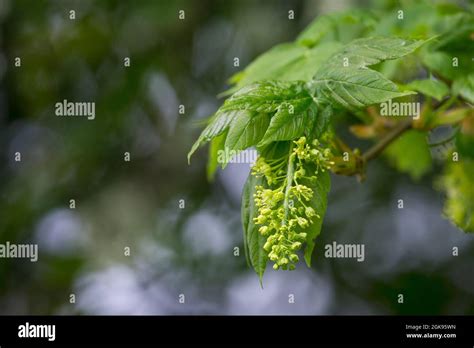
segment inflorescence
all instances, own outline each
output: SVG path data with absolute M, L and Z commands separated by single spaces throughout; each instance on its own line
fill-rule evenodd
M 296 252 L 301 248 L 307 237 L 306 229 L 313 223 L 315 219 L 320 219 L 320 215 L 311 207 L 310 200 L 315 199 L 313 190 L 301 182 L 314 182 L 317 178 L 319 171 L 324 172 L 333 164 L 330 160 L 331 154 L 329 148 L 323 149 L 317 139 L 308 144 L 306 137 L 302 137 L 292 143 L 289 155 L 276 159 L 268 160 L 260 155 L 252 171 L 253 175 L 266 177 L 267 187 L 257 185 L 254 197 L 255 203 L 258 209 L 258 216 L 253 220 L 259 226 L 259 232 L 267 238 L 263 248 L 268 254 L 269 259 L 274 262 L 274 269 L 294 270 L 299 258 Z

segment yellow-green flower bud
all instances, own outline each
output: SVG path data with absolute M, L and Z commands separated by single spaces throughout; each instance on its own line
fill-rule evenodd
M 302 244 L 301 242 L 295 242 L 291 245 L 291 249 L 294 251 L 299 250 L 301 248 Z
M 310 207 L 306 207 L 305 212 L 306 216 L 309 218 L 311 218 L 315 216 L 315 211 L 314 209 Z
M 295 263 L 299 261 L 299 259 L 298 255 L 294 254 L 293 254 L 291 255 L 290 256 L 290 261 L 293 263 Z
M 280 191 L 279 191 L 275 193 L 274 198 L 276 201 L 280 201 L 284 199 L 284 193 Z
M 283 257 L 279 262 L 278 264 L 281 266 L 288 264 L 289 260 L 287 258 Z
M 308 226 L 308 222 L 305 218 L 299 217 L 296 219 L 298 220 L 298 224 L 299 224 L 301 228 L 306 228 Z

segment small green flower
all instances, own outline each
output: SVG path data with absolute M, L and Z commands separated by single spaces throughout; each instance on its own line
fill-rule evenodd
M 306 207 L 305 210 L 305 215 L 310 219 L 315 216 L 316 216 L 316 212 L 315 211 L 312 207 Z
M 267 226 L 262 226 L 259 228 L 259 232 L 263 235 L 265 236 L 269 231 L 269 227 Z
M 306 228 L 308 225 L 308 220 L 304 219 L 306 218 L 299 217 L 297 218 L 298 224 L 301 228 Z
M 302 243 L 300 242 L 294 242 L 291 247 L 292 250 L 295 251 L 300 249 L 302 245 Z
M 299 258 L 297 254 L 291 254 L 290 257 L 290 261 L 293 263 L 297 263 L 299 260 Z

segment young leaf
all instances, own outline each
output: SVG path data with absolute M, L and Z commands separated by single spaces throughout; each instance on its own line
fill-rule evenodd
M 452 54 L 450 54 L 440 51 L 435 51 L 433 52 L 427 52 L 421 55 L 423 65 L 424 64 L 431 72 L 437 73 L 440 76 L 451 81 L 459 78 L 463 78 L 466 74 L 468 72 L 472 69 L 472 64 L 471 55 L 467 54 L 456 54 L 455 58 Z
M 272 131 L 275 134 L 270 141 L 264 141 L 264 145 L 275 140 L 289 139 L 288 132 L 292 132 L 295 137 L 301 135 L 304 129 L 300 123 L 297 128 L 291 125 L 290 119 L 285 113 L 298 115 L 305 112 L 313 101 L 312 97 L 309 93 L 304 82 L 300 81 L 287 82 L 281 81 L 263 81 L 245 87 L 241 89 L 226 100 L 209 124 L 204 130 L 188 154 L 188 161 L 197 148 L 206 142 L 228 130 L 225 145 L 230 150 L 242 150 L 260 142 L 266 131 L 271 118 L 276 111 L 279 119 L 284 118 L 287 124 L 281 133 Z M 314 113 L 307 112 L 303 118 L 305 126 L 309 118 Z
M 362 68 L 373 65 L 386 60 L 396 59 L 412 53 L 429 40 L 420 40 L 404 39 L 393 37 L 371 37 L 365 38 L 357 39 L 346 45 L 343 49 L 328 60 L 320 70 L 322 70 L 327 67 L 336 68 L 343 68 L 346 61 L 349 67 Z
M 244 236 L 244 246 L 248 263 L 249 263 L 258 275 L 261 283 L 268 259 L 267 255 L 263 248 L 266 241 L 266 238 L 259 233 L 258 226 L 255 225 L 254 220 L 258 214 L 258 210 L 255 205 L 254 194 L 256 190 L 256 186 L 264 185 L 264 178 L 249 174 L 248 178 L 244 186 L 242 197 L 241 213 Z
M 219 155 L 220 151 L 224 151 L 225 147 L 224 146 L 227 133 L 225 132 L 216 137 L 212 139 L 209 149 L 209 154 L 207 166 L 207 180 L 212 181 L 216 170 L 219 165 L 220 164 L 223 166 L 225 163 L 219 163 Z
M 323 62 L 340 49 L 342 45 L 335 42 L 327 42 L 311 49 L 294 43 L 286 43 L 278 45 L 258 57 L 244 70 L 232 76 L 230 82 L 235 84 L 235 86 L 221 94 L 224 95 L 229 95 L 241 88 L 245 86 L 259 81 L 268 80 L 293 81 L 299 80 L 304 81 L 309 81 Z
M 348 109 L 359 108 L 384 102 L 390 99 L 396 98 L 416 93 L 412 92 L 399 92 L 396 85 L 381 74 L 375 71 L 367 69 L 338 68 L 333 70 L 329 69 L 319 73 L 315 79 L 315 83 L 320 94 L 325 98 Z
M 444 208 L 444 215 L 452 221 L 457 226 L 466 232 L 474 232 L 474 161 L 466 159 L 462 161 L 449 163 L 446 167 L 443 175 L 436 183 L 437 188 L 445 191 L 447 197 Z
M 321 39 L 331 31 L 333 30 L 336 24 L 331 16 L 324 15 L 318 17 L 306 27 L 303 31 L 297 38 L 297 43 L 308 47 L 312 47 L 318 44 Z
M 420 92 L 425 95 L 439 100 L 443 99 L 449 93 L 449 89 L 447 85 L 443 82 L 439 80 L 429 79 L 422 80 L 417 80 L 413 81 L 408 84 L 404 85 L 403 88 L 409 90 L 414 90 Z
M 274 141 L 292 140 L 302 135 L 308 126 L 316 117 L 316 108 L 313 102 L 312 98 L 308 92 L 303 91 L 298 99 L 292 100 L 293 104 L 283 103 L 272 118 L 269 126 L 263 138 L 259 144 L 260 147 Z
M 466 107 L 461 107 L 445 112 L 441 114 L 436 114 L 436 117 L 431 118 L 429 121 L 429 126 L 432 128 L 444 125 L 453 125 L 474 114 L 474 109 L 468 106 Z
M 188 154 L 188 163 L 192 155 L 200 146 L 209 141 L 213 138 L 221 134 L 228 129 L 229 126 L 234 117 L 243 111 L 237 110 L 231 110 L 226 112 L 217 112 L 211 120 L 207 127 L 204 129 L 199 137 L 192 147 Z
M 270 118 L 268 114 L 263 113 L 253 114 L 249 112 L 242 112 L 232 121 L 225 143 L 225 147 L 230 151 L 234 150 L 235 151 L 243 150 L 257 144 L 262 138 L 270 122 Z
M 459 95 L 466 99 L 469 102 L 474 103 L 474 74 L 470 74 L 457 79 L 453 82 L 452 88 L 454 95 Z
M 302 81 L 289 82 L 265 81 L 245 87 L 228 99 L 221 109 L 227 110 L 244 108 L 260 115 L 258 119 L 252 116 L 241 114 L 233 121 L 226 141 L 226 146 L 233 149 L 239 150 L 256 144 L 260 147 L 275 141 L 290 140 L 301 136 L 308 125 L 313 123 L 316 116 L 313 99 Z
M 352 41 L 341 51 L 329 59 L 318 71 L 312 81 L 317 92 L 327 99 L 350 109 L 354 107 L 358 108 L 381 102 L 394 98 L 412 94 L 414 92 L 400 92 L 395 84 L 376 71 L 368 69 L 367 66 L 373 65 L 382 61 L 399 58 L 412 52 L 426 41 L 394 38 L 364 38 Z
M 312 47 L 318 44 L 324 39 L 328 37 L 333 40 L 337 39 L 341 40 L 341 34 L 349 35 L 349 40 L 362 34 L 376 25 L 376 19 L 369 11 L 352 9 L 351 10 L 338 13 L 319 16 L 304 29 L 302 33 L 297 38 L 297 43 L 308 47 Z
M 455 140 L 456 148 L 461 156 L 465 156 L 469 158 L 474 160 L 474 135 L 472 135 L 464 134 L 463 132 L 459 132 L 457 135 Z
M 317 111 L 317 115 L 309 120 L 313 119 L 314 123 L 308 122 L 307 137 L 311 139 L 319 139 L 323 133 L 325 133 L 329 128 L 331 122 L 331 118 L 333 114 L 333 108 L 329 105 L 319 107 L 322 109 Z
M 304 134 L 305 129 L 307 129 L 309 124 L 316 116 L 315 107 L 310 105 L 311 106 L 297 113 L 290 113 L 287 108 L 283 108 L 277 112 L 271 120 L 271 122 L 262 140 L 258 145 L 263 146 L 268 144 L 273 141 L 292 140 Z
M 417 180 L 432 169 L 432 157 L 426 138 L 426 133 L 415 130 L 410 130 L 404 134 L 394 142 L 386 148 L 384 152 L 392 164 L 400 171 L 409 174 L 413 179 Z
M 309 187 L 313 190 L 314 194 L 309 204 L 318 214 L 320 217 L 314 221 L 314 223 L 309 226 L 306 231 L 307 235 L 306 242 L 306 247 L 304 253 L 305 262 L 310 268 L 312 255 L 315 245 L 315 239 L 319 236 L 327 206 L 327 199 L 330 188 L 330 174 L 326 171 L 318 173 L 317 179 L 312 181 L 305 179 L 301 183 Z
M 240 110 L 244 110 L 263 113 L 268 113 L 275 112 L 283 102 L 289 102 L 287 103 L 298 102 L 301 98 L 301 94 L 306 92 L 306 90 L 304 82 L 298 81 L 291 82 L 270 80 L 255 83 L 244 87 L 238 91 L 225 101 L 224 105 L 218 110 L 222 112 Z
M 470 52 L 474 51 L 474 41 L 471 36 L 474 31 L 474 15 L 471 13 L 464 12 L 466 13 L 457 13 L 456 15 L 450 16 L 444 21 L 448 23 L 445 31 L 433 48 L 436 50 L 447 52 Z
M 474 160 L 474 111 L 472 111 L 472 115 L 469 117 L 467 117 L 462 121 L 460 130 L 457 134 L 455 142 L 456 144 L 456 148 L 459 153 L 461 157 L 467 157 Z

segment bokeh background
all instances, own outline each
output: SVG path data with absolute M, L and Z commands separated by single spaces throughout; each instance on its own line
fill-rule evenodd
M 223 101 L 216 96 L 227 88 L 227 78 L 277 43 L 292 40 L 315 16 L 341 9 L 389 7 L 396 9 L 398 2 L 333 0 L 323 1 L 295 0 L 78 1 L 0 0 L 0 243 L 39 243 L 39 262 L 0 258 L 0 314 L 474 314 L 474 238 L 453 227 L 441 214 L 444 197 L 431 188 L 436 172 L 416 182 L 392 169 L 382 158 L 369 165 L 367 182 L 360 184 L 353 178 L 334 177 L 328 211 L 316 248 L 312 270 L 301 263 L 295 272 L 266 270 L 263 290 L 256 275 L 247 267 L 243 253 L 240 208 L 241 189 L 249 170 L 249 164 L 230 164 L 211 184 L 205 179 L 206 151 L 201 149 L 189 166 L 185 157 L 206 119 Z M 64 100 L 96 102 L 96 119 L 55 117 L 54 103 Z M 365 243 L 366 261 L 323 258 L 325 243 Z M 397 294 L 404 293 L 405 304 L 397 303 Z M 14 162 L 15 151 L 22 154 L 22 162 Z M 131 57 L 131 67 L 124 67 L 123 58 Z M 76 10 L 76 20 L 69 20 L 69 10 Z M 178 20 L 178 10 L 185 10 L 185 20 Z M 295 20 L 288 20 L 288 10 L 295 10 Z M 76 209 L 69 209 L 69 199 L 76 199 Z M 397 199 L 404 199 L 404 209 L 397 209 Z M 21 67 L 14 67 L 15 56 L 22 59 Z M 240 68 L 234 67 L 233 57 L 240 57 Z M 124 162 L 124 152 L 131 153 L 131 162 Z M 452 257 L 452 247 L 459 247 L 459 256 Z M 295 304 L 288 303 L 289 293 L 295 296 Z M 185 105 L 185 114 L 178 114 L 179 105 Z M 185 294 L 185 304 L 179 303 L 179 294 Z M 131 256 L 124 255 L 124 247 L 130 247 Z M 240 256 L 234 256 L 234 247 L 240 247 Z M 76 294 L 76 303 L 70 303 L 70 294 Z

